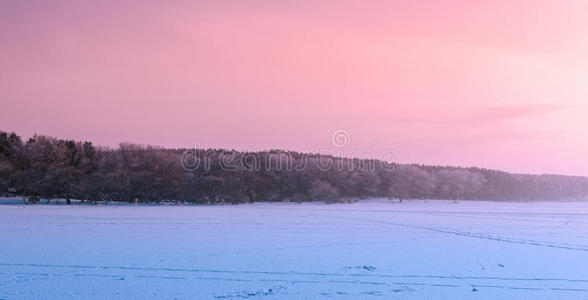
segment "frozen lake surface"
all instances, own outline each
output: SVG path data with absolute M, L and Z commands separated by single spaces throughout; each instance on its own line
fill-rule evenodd
M 588 203 L 523 203 L 419 201 L 392 204 L 385 201 L 368 201 L 364 203 L 330 205 L 320 204 L 266 203 L 232 206 L 166 206 L 0 205 L 0 299 L 240 299 L 244 298 L 285 299 L 373 299 L 588 299 Z

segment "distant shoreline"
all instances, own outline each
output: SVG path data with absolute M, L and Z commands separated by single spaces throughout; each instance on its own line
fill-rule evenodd
M 442 199 L 405 199 L 401 201 L 398 199 L 376 198 L 356 199 L 352 201 L 331 201 L 333 202 L 319 201 L 289 202 L 275 201 L 264 201 L 260 200 L 255 203 L 242 203 L 238 204 L 224 203 L 218 203 L 214 204 L 208 203 L 195 203 L 176 201 L 162 201 L 159 203 L 132 203 L 126 202 L 84 201 L 76 199 L 71 199 L 71 203 L 69 206 L 93 206 L 148 207 L 168 207 L 172 206 L 176 207 L 185 206 L 189 207 L 194 206 L 231 206 L 240 205 L 267 204 L 295 205 L 302 204 L 323 204 L 327 205 L 342 204 L 356 204 L 379 203 L 397 204 L 416 203 L 428 204 L 429 203 L 445 203 L 449 204 L 470 203 L 530 203 L 588 203 L 588 197 L 582 198 L 567 198 L 556 200 L 515 201 L 503 200 L 482 200 L 464 199 L 460 200 Z M 48 206 L 67 206 L 66 199 L 43 199 L 39 202 L 34 204 L 25 202 L 26 197 L 18 196 L 12 197 L 0 197 L 0 205 Z
M 84 199 L 93 202 L 157 203 L 166 201 L 203 204 L 270 202 L 353 202 L 357 199 L 376 198 L 405 199 L 464 199 L 525 202 L 582 198 L 588 196 L 588 178 L 575 176 L 516 174 L 481 168 L 401 164 L 383 160 L 347 157 L 317 153 L 307 153 L 284 150 L 245 152 L 221 149 L 171 149 L 122 143 L 118 149 L 99 148 L 88 141 L 65 140 L 47 136 L 37 135 L 24 142 L 17 134 L 0 131 L 0 195 L 25 195 L 33 202 L 40 202 L 36 199 L 64 199 L 67 203 L 74 199 Z

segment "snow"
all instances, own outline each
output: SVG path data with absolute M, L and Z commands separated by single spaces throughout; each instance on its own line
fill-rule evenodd
M 380 200 L 350 204 L 320 204 L 270 203 L 212 206 L 0 205 L 0 299 L 144 299 L 149 298 L 172 299 L 314 299 L 319 298 L 344 299 L 497 299 L 578 299 L 588 295 L 588 203 L 577 202 L 555 203 L 510 203 L 463 201 L 412 201 L 400 203 Z

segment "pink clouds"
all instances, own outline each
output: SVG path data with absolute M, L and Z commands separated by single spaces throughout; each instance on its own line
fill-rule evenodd
M 374 1 L 368 5 L 357 2 L 294 2 L 260 1 L 227 3 L 205 2 L 66 1 L 0 3 L 0 98 L 1 109 L 0 128 L 28 135 L 39 133 L 93 140 L 110 146 L 125 141 L 172 146 L 226 147 L 244 149 L 286 148 L 298 150 L 313 149 L 317 144 L 328 145 L 331 131 L 342 127 L 353 133 L 353 147 L 377 150 L 395 147 L 401 160 L 437 164 L 475 165 L 521 172 L 551 172 L 588 175 L 588 145 L 585 132 L 588 88 L 584 82 L 588 61 L 587 4 L 583 1 L 521 1 L 495 1 L 482 4 L 471 1 L 452 1 L 435 4 L 411 1 Z

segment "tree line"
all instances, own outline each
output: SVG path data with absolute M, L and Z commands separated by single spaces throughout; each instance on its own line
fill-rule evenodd
M 514 174 L 488 169 L 389 163 L 377 160 L 347 158 L 280 150 L 251 152 L 217 149 L 168 149 L 130 144 L 122 144 L 116 149 L 98 147 L 89 142 L 59 139 L 38 134 L 24 142 L 17 134 L 0 131 L 0 194 L 11 194 L 27 196 L 34 202 L 41 198 L 70 200 L 157 203 L 164 201 L 172 201 L 210 204 L 223 202 L 244 203 L 259 201 L 320 201 L 335 202 L 347 199 L 369 197 L 385 197 L 401 199 L 457 199 L 523 201 L 548 200 L 588 196 L 588 178 L 570 176 Z

